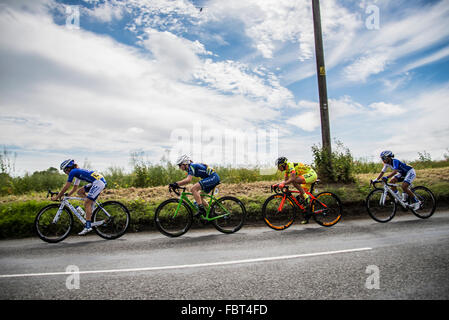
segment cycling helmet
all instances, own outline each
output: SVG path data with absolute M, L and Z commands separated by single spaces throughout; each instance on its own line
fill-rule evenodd
M 285 157 L 279 157 L 276 161 L 276 166 L 279 166 L 283 164 L 287 163 L 287 158 Z
M 72 159 L 68 159 L 68 160 L 63 161 L 60 166 L 60 168 L 63 172 L 66 168 L 70 168 L 74 167 L 75 163 L 76 162 Z
M 188 164 L 192 162 L 190 158 L 186 155 L 181 155 L 183 156 L 180 156 L 176 162 L 176 163 L 178 166 L 182 164 Z
M 380 157 L 383 159 L 389 158 L 393 158 L 394 156 L 394 155 L 391 151 L 387 150 L 382 152 L 381 151 Z

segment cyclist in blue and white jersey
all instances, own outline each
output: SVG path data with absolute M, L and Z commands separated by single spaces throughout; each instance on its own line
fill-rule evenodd
M 55 201 L 61 199 L 73 183 L 73 188 L 68 195 L 72 195 L 78 188 L 81 180 L 89 183 L 77 191 L 78 195 L 85 198 L 84 205 L 86 213 L 86 224 L 84 229 L 78 235 L 84 235 L 92 230 L 91 225 L 92 208 L 95 201 L 106 186 L 107 184 L 105 178 L 94 170 L 80 169 L 73 159 L 69 159 L 64 161 L 60 166 L 61 170 L 68 175 L 68 180 L 58 195 L 51 197 Z
M 387 176 L 382 178 L 387 180 L 393 177 L 390 182 L 395 183 L 402 180 L 402 189 L 414 202 L 411 206 L 411 208 L 416 210 L 419 209 L 421 203 L 419 201 L 412 192 L 409 188 L 412 182 L 416 177 L 416 173 L 414 168 L 394 158 L 394 154 L 389 150 L 381 152 L 380 156 L 384 164 L 383 168 L 376 180 L 380 180 L 389 167 L 393 172 Z M 398 192 L 397 187 L 392 187 L 392 190 L 396 193 Z
M 180 169 L 187 172 L 187 177 L 180 181 L 170 184 L 171 187 L 176 187 L 180 186 L 185 185 L 191 182 L 193 177 L 198 177 L 202 179 L 191 188 L 191 191 L 195 200 L 198 205 L 199 211 L 194 215 L 197 216 L 202 214 L 204 215 L 206 214 L 204 206 L 208 207 L 208 203 L 202 198 L 200 194 L 200 189 L 207 193 L 211 192 L 220 182 L 220 178 L 214 169 L 205 164 L 193 163 L 191 159 L 188 156 L 184 155 L 177 159 L 176 163 Z

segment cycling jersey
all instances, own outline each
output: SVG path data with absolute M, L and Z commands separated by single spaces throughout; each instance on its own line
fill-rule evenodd
M 89 183 L 93 183 L 94 181 L 101 180 L 106 185 L 106 181 L 103 176 L 95 171 L 92 171 L 84 169 L 75 168 L 70 171 L 67 182 L 72 182 L 74 178 L 75 179 L 75 183 L 73 184 L 77 185 L 79 184 L 81 180 L 85 181 Z
M 408 171 L 409 171 L 414 168 L 410 166 L 409 166 L 402 162 L 396 159 L 392 159 L 392 164 L 384 164 L 383 170 L 381 171 L 385 173 L 387 170 L 389 168 L 393 170 L 397 170 L 402 176 L 405 176 L 406 175 Z
M 188 174 L 193 176 L 202 178 L 203 179 L 208 177 L 214 173 L 215 173 L 215 170 L 205 164 L 195 164 L 193 163 L 189 165 Z
M 213 168 L 210 167 L 205 164 L 189 164 L 188 174 L 196 177 L 203 178 L 199 182 L 203 191 L 209 193 L 216 186 L 220 183 L 220 178 Z
M 286 178 L 289 177 L 290 174 L 295 173 L 297 177 L 298 176 L 301 176 L 305 174 L 314 172 L 313 168 L 306 164 L 300 163 L 294 163 L 288 162 L 287 164 L 287 168 L 285 172 L 285 176 Z

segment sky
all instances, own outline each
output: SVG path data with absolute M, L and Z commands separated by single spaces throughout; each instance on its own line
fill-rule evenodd
M 290 161 L 312 163 L 311 147 L 322 145 L 311 0 L 139 0 L 119 1 L 85 0 L 69 1 L 47 0 L 0 0 L 0 147 L 14 157 L 14 176 L 58 166 L 64 159 L 73 158 L 80 164 L 106 172 L 110 167 L 132 170 L 131 155 L 154 164 L 167 160 L 173 162 L 180 153 L 188 153 L 195 162 L 233 166 L 274 165 L 277 156 L 286 156 Z M 425 152 L 437 161 L 449 152 L 449 0 L 430 1 L 408 0 L 321 0 L 321 11 L 330 119 L 330 132 L 334 150 L 339 140 L 357 160 L 378 161 L 381 150 L 392 150 L 397 158 L 410 161 L 418 158 L 418 152 Z

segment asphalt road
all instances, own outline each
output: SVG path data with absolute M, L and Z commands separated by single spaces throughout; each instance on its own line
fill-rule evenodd
M 398 217 L 386 224 L 377 223 L 370 219 L 343 220 L 331 228 L 322 227 L 312 222 L 307 225 L 294 224 L 287 230 L 275 231 L 263 226 L 245 227 L 235 234 L 229 235 L 221 234 L 211 226 L 205 230 L 192 230 L 180 238 L 168 238 L 156 232 L 128 234 L 115 241 L 103 240 L 94 234 L 84 237 L 72 236 L 57 244 L 48 244 L 37 238 L 0 241 L 0 299 L 221 299 L 449 299 L 449 211 L 437 211 L 430 219 L 422 220 L 410 214 Z

